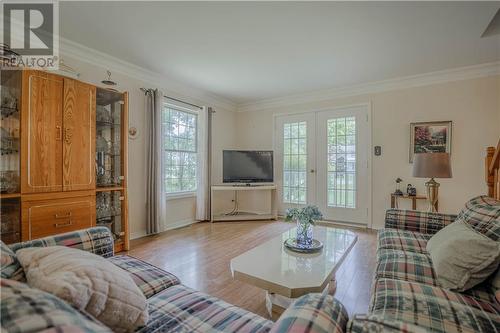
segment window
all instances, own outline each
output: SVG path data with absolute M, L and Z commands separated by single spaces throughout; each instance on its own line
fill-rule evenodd
M 283 203 L 302 204 L 306 204 L 307 184 L 307 122 L 297 122 L 295 123 L 284 123 L 284 138 L 283 171 Z
M 327 124 L 328 138 L 328 206 L 333 207 L 356 208 L 356 128 L 355 117 L 346 117 L 344 118 L 329 119 Z
M 197 114 L 169 104 L 165 104 L 163 111 L 164 141 L 164 146 L 165 152 L 164 156 L 165 178 L 165 185 L 166 193 L 170 193 L 191 192 L 196 191 L 197 183 L 197 179 L 196 175 L 197 169 Z

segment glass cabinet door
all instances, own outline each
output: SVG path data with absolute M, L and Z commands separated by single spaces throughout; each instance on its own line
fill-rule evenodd
M 0 102 L 1 114 L 1 122 L 0 133 L 1 143 L 0 148 L 1 152 L 0 159 L 0 189 L 2 194 L 7 193 L 11 194 L 20 192 L 20 125 L 21 79 L 22 81 L 22 75 L 21 71 L 7 70 L 2 70 L 1 77 Z
M 97 187 L 120 187 L 124 178 L 122 174 L 122 124 L 124 109 L 124 98 L 123 94 L 107 89 L 98 88 L 96 102 L 96 181 Z
M 127 136 L 125 135 L 127 127 L 127 95 L 110 89 L 97 88 L 96 93 L 96 225 L 109 228 L 115 241 L 115 251 L 128 250 L 128 237 L 126 211 L 126 182 L 125 178 L 126 168 L 126 144 Z

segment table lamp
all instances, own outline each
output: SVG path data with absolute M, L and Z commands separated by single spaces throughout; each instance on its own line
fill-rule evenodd
M 413 168 L 413 176 L 419 178 L 432 178 L 427 182 L 425 183 L 427 194 L 427 198 L 429 206 L 428 211 L 431 212 L 437 212 L 436 205 L 438 198 L 438 191 L 440 184 L 433 179 L 436 178 L 452 178 L 452 173 L 450 159 L 450 155 L 447 153 L 418 153 L 414 155 Z

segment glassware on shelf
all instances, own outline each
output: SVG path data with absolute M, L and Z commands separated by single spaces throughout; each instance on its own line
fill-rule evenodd
M 96 118 L 97 122 L 105 124 L 112 124 L 113 122 L 113 118 L 112 118 L 110 110 L 105 106 L 101 105 L 97 105 L 96 110 Z
M 119 141 L 114 141 L 114 142 L 111 146 L 111 147 L 110 151 L 113 156 L 119 156 L 121 152 L 121 147 L 119 143 Z
M 12 198 L 10 199 L 2 199 L 0 205 L 0 233 L 2 241 L 6 243 L 6 244 L 15 243 L 20 241 L 20 202 L 19 198 Z
M 1 193 L 14 193 L 18 191 L 19 178 L 17 172 L 18 171 L 9 170 L 7 171 L 1 171 L 0 174 L 0 187 Z
M 98 153 L 101 152 L 107 153 L 109 150 L 109 142 L 102 136 L 98 136 L 96 140 L 96 149 Z
M 8 89 L 5 89 L 2 95 L 1 106 L 3 108 L 14 110 L 18 110 L 18 100 L 12 93 L 11 89 L 6 88 Z
M 1 146 L 1 155 L 5 155 L 17 153 L 19 150 L 19 138 L 11 135 L 11 132 L 3 127 L 2 126 L 0 130 Z
M 119 238 L 121 234 L 121 192 L 117 191 L 112 192 L 98 192 L 96 195 L 96 225 L 100 226 L 104 226 L 109 228 L 115 239 Z

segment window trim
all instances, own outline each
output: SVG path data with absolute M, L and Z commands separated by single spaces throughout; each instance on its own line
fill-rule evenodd
M 198 122 L 199 116 L 199 110 L 196 110 L 180 106 L 176 104 L 169 102 L 166 99 L 163 103 L 163 107 L 176 110 L 182 112 L 189 113 L 195 116 L 195 132 L 196 136 L 195 141 L 195 151 L 175 150 L 164 148 L 162 150 L 162 154 L 165 154 L 167 152 L 176 152 L 193 153 L 198 155 L 198 130 L 199 126 Z M 195 197 L 197 192 L 198 184 L 197 186 L 198 179 L 198 175 L 196 175 L 196 187 L 194 190 L 186 191 L 182 191 L 168 192 L 165 185 L 164 191 L 166 200 L 174 200 L 184 198 Z M 198 160 L 196 160 L 196 168 L 198 168 Z M 162 124 L 163 127 L 163 121 Z
M 196 197 L 196 191 L 179 191 L 177 192 L 171 192 L 169 193 L 165 192 L 165 197 L 167 201 L 181 199 L 185 198 L 189 198 Z

